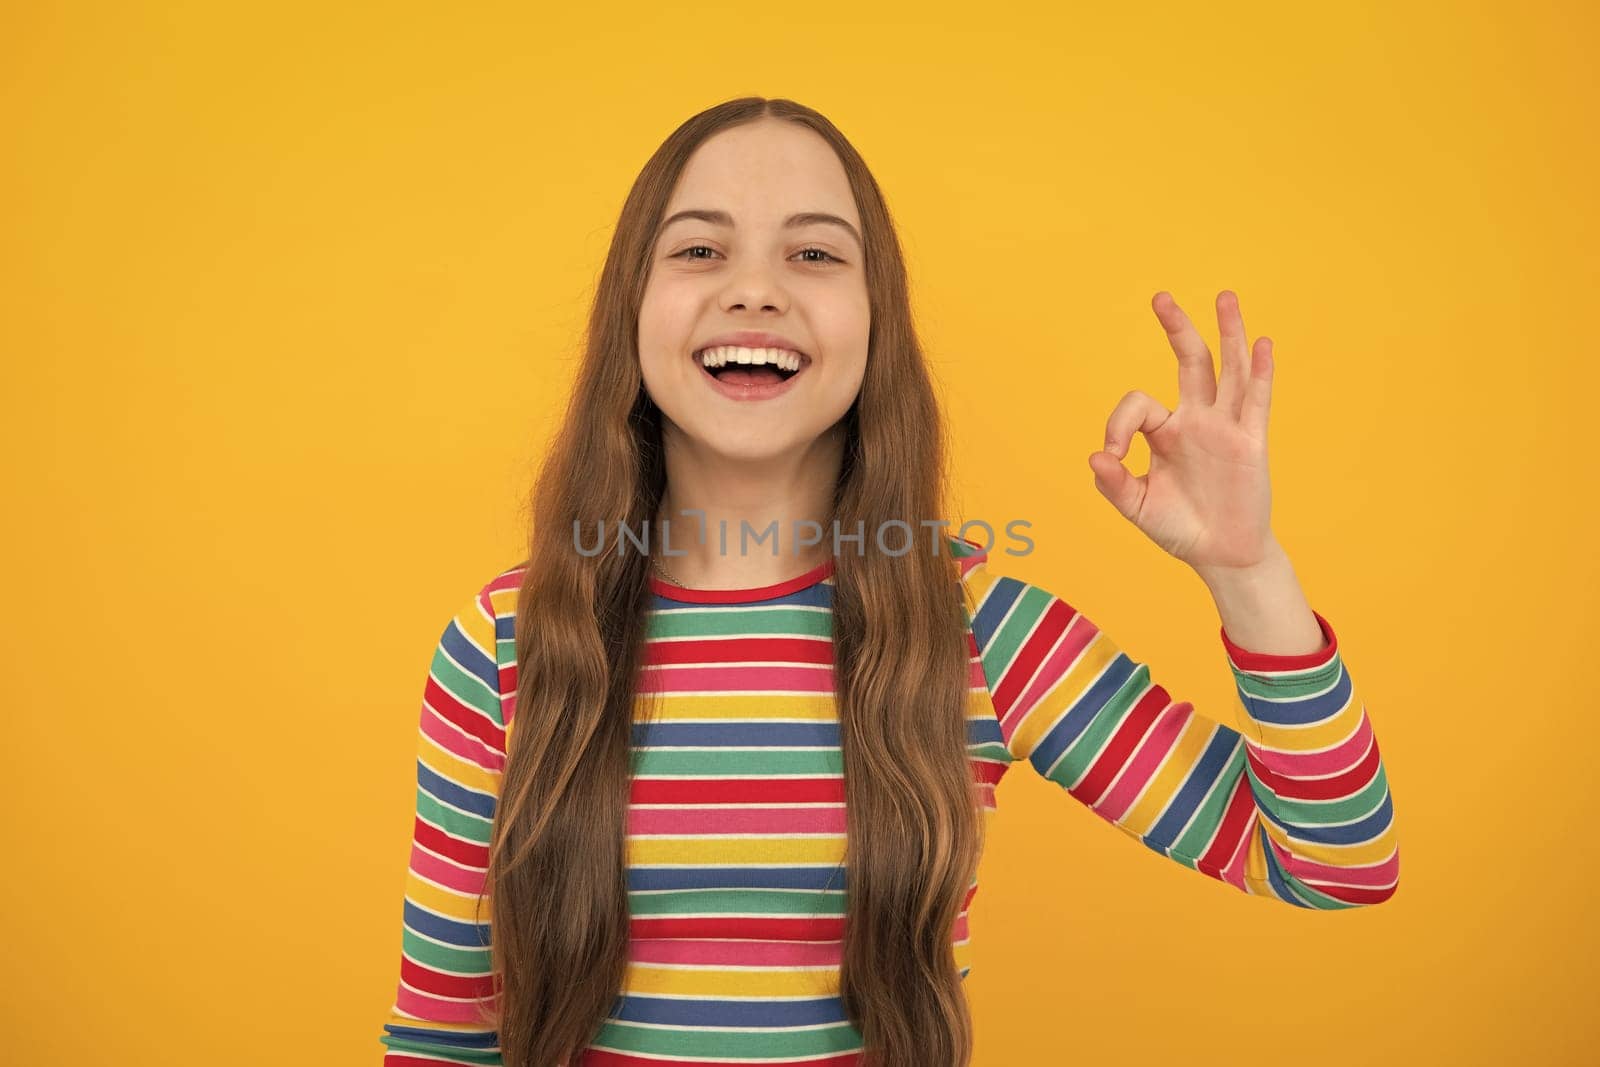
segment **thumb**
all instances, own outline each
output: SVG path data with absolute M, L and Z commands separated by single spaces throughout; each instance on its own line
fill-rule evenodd
M 1095 486 L 1119 512 L 1131 521 L 1136 514 L 1140 493 L 1137 480 L 1111 451 L 1102 450 L 1091 454 L 1087 460 L 1095 475 Z

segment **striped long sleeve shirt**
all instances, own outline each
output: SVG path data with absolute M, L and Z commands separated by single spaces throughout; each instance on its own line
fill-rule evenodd
M 838 986 L 845 908 L 845 795 L 832 674 L 832 559 L 787 582 L 744 590 L 688 590 L 654 578 L 639 691 L 656 699 L 650 715 L 636 714 L 627 838 L 630 950 L 619 1005 L 572 1067 L 778 1063 L 836 1067 L 858 1064 L 863 1040 L 842 1010 Z M 1307 655 L 1266 655 L 1241 648 L 1218 629 L 1236 693 L 1232 727 L 1176 700 L 1080 610 L 1036 585 L 994 572 L 979 545 L 950 539 L 970 593 L 968 741 L 987 821 L 995 812 L 994 787 L 1019 760 L 1136 840 L 1165 857 L 1248 894 L 1307 909 L 1338 910 L 1380 903 L 1396 891 L 1399 859 L 1390 794 L 1374 731 L 1324 616 L 1314 612 L 1326 645 Z M 514 716 L 516 601 L 524 563 L 494 576 L 448 623 L 434 653 L 421 707 L 414 830 L 404 892 L 398 989 L 381 1036 L 385 1067 L 502 1063 L 496 1032 L 480 1021 L 476 998 L 491 1001 L 492 931 L 473 909 L 484 882 L 490 830 Z M 969 910 L 975 879 L 951 936 L 960 975 L 970 973 Z

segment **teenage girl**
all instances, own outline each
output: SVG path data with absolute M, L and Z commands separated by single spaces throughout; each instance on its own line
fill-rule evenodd
M 1326 619 L 1311 609 L 1269 524 L 1267 422 L 1272 376 L 1271 342 L 1248 343 L 1235 294 L 1219 294 L 1220 374 L 1191 320 L 1164 291 L 1152 303 L 1178 362 L 1176 410 L 1135 389 L 1109 413 L 1104 448 L 1087 457 L 1098 491 L 1157 546 L 1193 567 L 1213 595 L 1237 695 L 1232 727 L 1172 697 L 1068 601 L 992 567 L 990 536 L 944 531 L 944 427 L 913 324 L 901 251 L 881 192 L 857 151 L 824 116 L 785 99 L 742 98 L 694 115 L 661 144 L 630 190 L 608 252 L 568 413 L 533 492 L 530 552 L 470 596 L 438 641 L 421 709 L 415 834 L 405 888 L 399 990 L 382 1037 L 386 1064 L 638 1067 L 716 1063 L 964 1067 L 971 1059 L 968 911 L 997 780 L 1019 759 L 1155 852 L 1252 895 L 1325 911 L 1371 905 L 1395 893 L 1399 856 L 1379 749 Z M 1150 444 L 1149 472 L 1135 478 L 1120 461 L 1136 431 Z

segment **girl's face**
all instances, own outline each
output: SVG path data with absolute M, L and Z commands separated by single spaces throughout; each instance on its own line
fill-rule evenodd
M 785 121 L 766 119 L 715 134 L 700 146 L 687 163 L 665 209 L 666 224 L 653 250 L 639 318 L 637 342 L 645 388 L 667 419 L 663 430 L 728 459 L 752 460 L 799 455 L 842 418 L 857 395 L 864 374 L 870 319 L 858 214 L 844 168 L 826 141 L 811 130 Z M 801 368 L 777 395 L 741 400 L 727 394 L 739 386 L 717 383 L 704 367 L 699 353 L 710 341 L 743 330 L 776 334 L 801 354 Z

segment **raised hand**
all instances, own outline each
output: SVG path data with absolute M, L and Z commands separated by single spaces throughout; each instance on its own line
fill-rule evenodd
M 1098 491 L 1163 550 L 1198 569 L 1250 567 L 1267 559 L 1279 547 L 1271 529 L 1267 445 L 1267 429 L 1273 367 L 1270 338 L 1257 337 L 1252 356 L 1236 294 L 1226 289 L 1216 297 L 1222 355 L 1220 382 L 1213 373 L 1212 355 L 1191 320 L 1166 291 L 1158 292 L 1151 303 L 1178 360 L 1179 401 L 1172 411 L 1140 389 L 1128 392 L 1111 412 L 1106 425 L 1106 447 L 1088 457 Z M 1151 452 L 1148 472 L 1136 477 L 1121 463 L 1135 432 L 1143 433 Z

